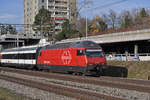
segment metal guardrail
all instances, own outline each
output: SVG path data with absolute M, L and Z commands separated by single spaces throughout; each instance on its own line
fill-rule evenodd
M 134 54 L 104 54 L 107 56 L 111 56 L 109 55 L 116 56 L 150 56 L 150 53 L 141 53 L 137 54 L 136 55 Z
M 36 38 L 40 39 L 42 37 L 39 35 L 34 35 L 36 36 L 32 35 L 28 35 L 20 34 L 19 33 L 18 38 L 24 39 L 25 38 Z M 7 34 L 3 35 L 1 35 L 0 37 L 0 41 L 1 40 L 5 38 L 17 38 L 17 35 Z
M 134 54 L 105 54 L 106 56 L 107 61 L 108 60 L 112 60 L 125 61 L 150 61 L 150 53 L 141 53 L 136 55 Z

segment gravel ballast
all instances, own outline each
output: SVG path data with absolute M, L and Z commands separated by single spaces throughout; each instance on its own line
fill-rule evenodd
M 95 85 L 87 84 L 82 84 L 74 82 L 58 80 L 54 79 L 50 79 L 38 77 L 24 75 L 12 73 L 8 73 L 6 72 L 3 74 L 17 77 L 22 77 L 22 78 L 34 80 L 43 81 L 55 84 L 57 84 L 65 86 L 73 87 L 75 88 L 84 90 L 89 91 L 100 93 L 106 95 L 113 96 L 126 99 L 129 100 L 150 100 L 150 94 L 148 93 L 133 91 L 128 90 L 124 89 L 120 89 L 107 87 Z M 40 100 L 57 100 L 59 97 L 59 100 L 73 100 L 73 98 L 66 97 L 58 95 L 58 96 L 55 94 L 51 93 L 36 89 L 32 89 L 28 87 L 23 86 L 23 90 L 22 88 L 22 85 L 18 85 L 13 86 L 18 88 L 13 89 L 13 91 L 26 95 L 30 97 L 33 97 L 35 99 L 40 98 Z M 14 85 L 9 85 L 10 82 L 7 82 L 6 87 L 7 89 L 7 84 L 10 86 L 8 87 L 10 88 Z M 4 85 L 6 83 L 1 84 L 0 82 L 0 87 Z M 11 83 L 11 84 L 15 84 L 13 83 Z M 22 92 L 24 92 L 24 93 L 20 93 Z M 4 82 L 6 82 L 5 80 Z M 26 92 L 27 90 L 27 94 Z
M 76 99 L 64 96 L 58 95 L 56 95 L 56 94 L 41 90 L 35 88 L 31 88 L 23 85 L 17 84 L 3 80 L 0 79 L 0 88 L 4 88 L 9 90 L 13 92 L 13 93 L 20 94 L 24 96 L 29 97 L 36 100 L 76 100 Z

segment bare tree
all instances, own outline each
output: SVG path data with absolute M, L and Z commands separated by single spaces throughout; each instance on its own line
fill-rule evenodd
M 102 12 L 102 16 L 101 16 L 104 22 L 108 25 L 110 23 L 109 20 L 109 16 L 107 14 L 103 13 Z
M 115 29 L 115 25 L 117 20 L 117 16 L 116 12 L 111 9 L 109 12 L 109 16 L 108 14 L 110 22 L 110 23 L 113 29 Z
M 77 28 L 81 37 L 81 34 L 83 37 L 84 32 L 85 34 L 86 26 L 86 19 L 84 18 L 80 18 L 77 23 Z
M 78 12 L 79 14 L 82 9 L 87 7 L 93 4 L 93 0 L 83 0 L 79 3 L 79 7 Z
M 139 10 L 137 8 L 134 8 L 133 10 L 132 8 L 131 15 L 134 19 L 138 14 Z
M 88 7 L 93 4 L 93 0 L 83 0 L 79 3 L 78 7 L 77 14 L 76 14 L 78 18 L 78 20 L 74 23 L 76 28 L 77 31 L 78 29 L 80 36 L 83 36 L 85 32 L 86 28 L 86 19 L 80 16 L 81 10 L 83 10 L 83 9 Z M 89 22 L 89 21 L 88 20 L 88 22 Z

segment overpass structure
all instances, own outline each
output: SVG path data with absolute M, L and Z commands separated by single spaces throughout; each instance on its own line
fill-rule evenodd
M 150 56 L 150 29 L 142 29 L 144 30 L 139 30 L 133 31 L 123 32 L 107 34 L 92 36 L 80 38 L 76 38 L 64 40 L 60 41 L 63 42 L 70 42 L 75 41 L 90 40 L 100 44 L 103 48 L 106 54 L 122 55 L 126 56 L 131 55 L 129 56 L 134 56 L 145 55 Z M 150 58 L 149 59 L 150 61 Z
M 132 57 L 138 56 L 142 57 L 144 56 L 142 59 L 150 60 L 150 29 L 143 29 L 145 30 L 140 30 L 125 32 L 115 33 L 99 35 L 86 37 L 78 38 L 68 39 L 60 41 L 61 42 L 68 42 L 77 41 L 90 40 L 95 42 L 101 45 L 103 48 L 106 54 L 111 55 L 109 54 L 116 56 L 134 56 Z M 36 35 L 34 36 L 33 34 L 31 35 L 20 34 L 16 35 L 7 34 L 5 35 L 0 36 L 0 44 L 1 46 L 2 44 L 4 49 L 10 47 L 17 47 L 17 45 L 21 46 L 23 45 L 27 45 L 36 44 L 40 41 L 41 37 L 40 35 Z M 145 56 L 146 55 L 147 58 L 145 58 Z M 130 58 L 131 60 L 131 57 Z
M 146 40 L 150 41 L 150 29 L 145 29 L 143 30 L 139 30 L 126 32 L 114 33 L 106 34 L 102 35 L 90 36 L 86 38 L 87 37 L 80 38 L 76 38 L 63 40 L 60 42 L 69 42 L 76 41 L 89 40 L 93 41 L 97 43 L 104 44 L 109 43 L 124 42 L 135 41 Z
M 29 45 L 33 45 L 39 43 L 39 42 L 41 38 L 41 36 L 39 35 L 30 34 L 28 35 L 21 33 L 17 33 L 19 34 L 10 34 L 0 35 L 0 52 L 2 48 L 3 49 L 4 49 L 16 47 Z

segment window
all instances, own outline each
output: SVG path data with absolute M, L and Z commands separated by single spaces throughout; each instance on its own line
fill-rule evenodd
M 42 6 L 43 9 L 46 7 Z
M 104 53 L 103 53 L 102 49 L 86 49 L 86 55 L 89 57 L 104 57 Z
M 44 3 L 44 0 L 42 0 L 42 3 Z
M 84 50 L 77 50 L 77 56 L 81 56 L 85 55 L 85 54 Z

